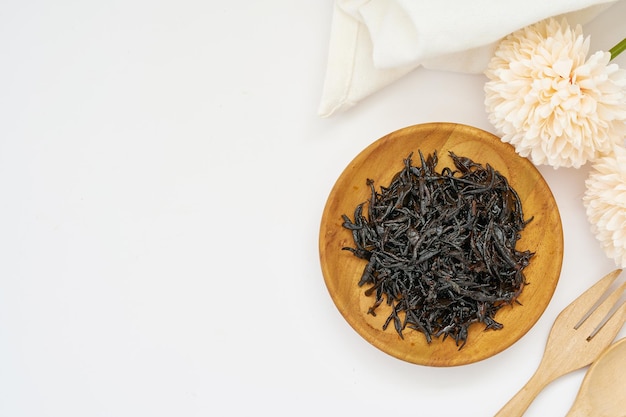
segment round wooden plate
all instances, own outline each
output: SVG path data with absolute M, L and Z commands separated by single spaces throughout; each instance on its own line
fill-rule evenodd
M 455 366 L 477 362 L 499 353 L 521 338 L 538 320 L 551 300 L 560 275 L 563 253 L 563 237 L 560 217 L 556 203 L 549 187 L 532 163 L 516 154 L 513 148 L 492 134 L 470 126 L 448 123 L 428 123 L 400 129 L 376 141 L 360 153 L 345 169 L 330 192 L 321 221 L 319 246 L 322 271 L 327 288 L 337 308 L 350 325 L 367 341 L 381 350 L 399 359 L 417 364 L 432 366 Z M 342 227 L 342 213 L 352 217 L 355 207 L 369 198 L 370 190 L 366 183 L 367 178 L 374 179 L 376 188 L 388 185 L 395 174 L 403 168 L 403 160 L 413 151 L 416 159 L 419 151 L 426 155 L 437 151 L 439 159 L 437 170 L 453 165 L 448 152 L 467 157 L 484 166 L 488 163 L 505 176 L 521 198 L 525 218 L 535 217 L 524 229 L 516 247 L 520 250 L 529 250 L 536 253 L 524 273 L 528 282 L 519 298 L 520 305 L 504 306 L 494 318 L 505 326 L 500 330 L 484 330 L 484 324 L 475 324 L 469 328 L 467 343 L 460 351 L 453 339 L 435 338 L 429 345 L 422 333 L 415 331 L 404 331 L 402 340 L 391 326 L 383 332 L 382 327 L 388 315 L 386 304 L 380 305 L 377 316 L 366 314 L 374 299 L 364 295 L 365 288 L 357 285 L 366 262 L 341 248 L 354 245 L 351 232 Z

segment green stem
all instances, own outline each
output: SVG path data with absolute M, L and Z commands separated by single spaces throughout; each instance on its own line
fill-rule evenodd
M 625 38 L 617 44 L 612 48 L 609 51 L 611 55 L 611 61 L 615 58 L 626 49 L 626 38 Z

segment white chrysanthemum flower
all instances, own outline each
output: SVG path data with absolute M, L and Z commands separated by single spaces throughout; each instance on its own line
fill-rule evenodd
M 583 200 L 592 231 L 601 244 L 608 257 L 614 259 L 618 267 L 626 268 L 626 148 L 616 146 L 613 153 L 598 158 L 592 165 L 592 169 L 586 182 L 586 189 Z
M 501 41 L 485 73 L 489 79 L 485 86 L 485 104 L 489 119 L 502 137 L 503 141 L 512 144 L 520 155 L 527 157 L 537 165 L 550 165 L 554 167 L 578 167 L 608 151 L 626 135 L 626 70 L 621 69 L 615 64 L 609 64 L 611 57 L 609 52 L 600 51 L 587 58 L 589 47 L 589 38 L 584 38 L 580 25 L 572 30 L 564 19 L 560 24 L 552 18 L 515 32 Z

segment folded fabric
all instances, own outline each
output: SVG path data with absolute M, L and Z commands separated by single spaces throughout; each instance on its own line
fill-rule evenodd
M 359 101 L 402 77 L 419 66 L 433 69 L 472 73 L 479 73 L 484 71 L 498 41 L 509 33 L 549 17 L 565 16 L 571 24 L 586 23 L 616 2 L 604 0 L 436 0 L 335 0 L 325 82 L 318 112 L 321 117 L 326 117 L 354 106 Z

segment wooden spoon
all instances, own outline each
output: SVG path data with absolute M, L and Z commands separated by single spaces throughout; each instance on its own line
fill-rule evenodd
M 595 362 L 591 365 L 586 374 L 576 398 L 566 417 L 585 417 L 589 416 L 610 417 L 626 417 L 626 337 L 607 348 Z

